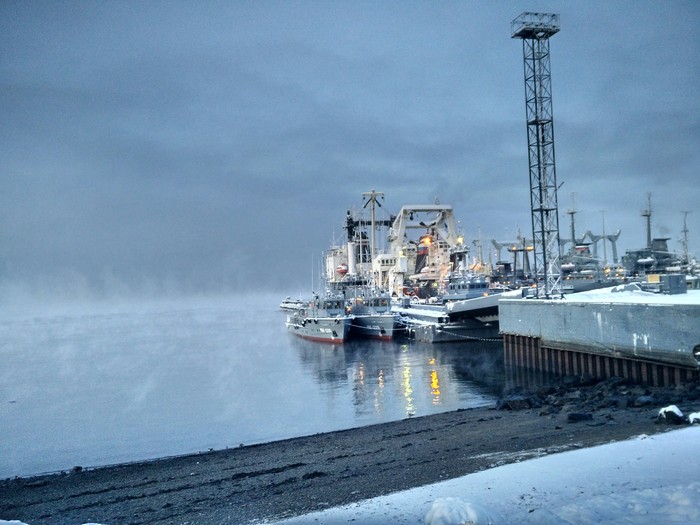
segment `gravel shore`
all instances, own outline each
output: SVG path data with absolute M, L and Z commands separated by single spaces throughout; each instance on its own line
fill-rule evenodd
M 32 525 L 94 522 L 108 525 L 129 524 L 241 524 L 280 519 L 353 502 L 456 477 L 524 459 L 665 431 L 677 427 L 657 420 L 659 409 L 654 393 L 625 391 L 626 401 L 620 402 L 620 385 L 611 385 L 603 398 L 591 387 L 587 390 L 569 386 L 565 389 L 505 397 L 498 407 L 463 410 L 366 427 L 220 451 L 103 468 L 77 470 L 60 474 L 0 481 L 0 519 L 16 519 Z M 598 397 L 597 405 L 587 402 Z M 656 395 L 657 401 L 668 400 Z

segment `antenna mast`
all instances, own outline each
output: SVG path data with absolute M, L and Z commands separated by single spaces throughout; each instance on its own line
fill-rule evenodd
M 526 110 L 532 227 L 535 253 L 534 270 L 536 275 L 537 297 L 549 298 L 554 294 L 561 294 L 560 245 L 554 143 L 549 38 L 559 31 L 559 15 L 525 12 L 511 22 L 512 38 L 519 38 L 523 40 Z
M 571 239 L 572 245 L 570 250 L 570 254 L 574 256 L 577 243 L 575 233 L 575 214 L 578 212 L 575 208 L 575 194 L 571 192 L 572 204 L 572 208 L 567 211 L 570 216 Z
M 650 250 L 652 249 L 651 226 L 652 209 L 651 202 L 651 193 L 648 193 L 648 205 L 647 209 L 642 211 L 641 215 L 646 218 L 646 229 L 647 249 Z
M 381 203 L 377 202 L 377 197 L 384 198 L 384 192 L 377 192 L 373 189 L 369 192 L 363 192 L 362 195 L 363 199 L 368 198 L 369 200 L 364 204 L 363 208 L 370 204 L 371 218 L 371 241 L 370 254 L 372 267 L 373 267 L 375 254 L 375 231 L 376 227 L 375 220 L 375 205 L 381 207 Z
M 603 266 L 607 265 L 607 257 L 606 240 L 607 242 L 605 227 L 605 210 L 601 210 L 602 220 L 602 233 L 603 233 L 602 237 L 603 243 Z
M 683 264 L 689 264 L 688 238 L 687 217 L 690 212 L 688 211 L 684 211 L 683 228 L 682 232 L 683 234 L 683 238 L 682 242 L 683 246 Z

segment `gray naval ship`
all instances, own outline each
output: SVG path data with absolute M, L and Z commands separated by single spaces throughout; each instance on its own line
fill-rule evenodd
M 346 217 L 347 242 L 332 247 L 325 256 L 326 281 L 334 293 L 342 293 L 352 306 L 351 338 L 363 320 L 362 310 L 372 309 L 373 313 L 369 324 L 375 324 L 383 315 L 386 333 L 379 338 L 387 337 L 391 330 L 427 342 L 460 341 L 498 337 L 498 303 L 495 297 L 503 289 L 492 289 L 484 273 L 469 263 L 469 249 L 458 229 L 452 206 L 442 204 L 404 205 L 397 214 L 384 218 L 376 218 L 376 208 L 382 205 L 378 199 L 382 194 L 373 191 L 363 194 L 366 201 L 362 209 L 369 207 L 370 217 L 366 217 L 361 210 L 348 210 Z M 383 246 L 379 248 L 375 239 L 381 231 L 385 232 Z
M 309 340 L 332 343 L 344 343 L 348 337 L 352 318 L 346 314 L 345 303 L 344 299 L 340 297 L 322 297 L 315 296 L 312 300 L 298 307 L 287 315 L 286 325 L 290 333 Z

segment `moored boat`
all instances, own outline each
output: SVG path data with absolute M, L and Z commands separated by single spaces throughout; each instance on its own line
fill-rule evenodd
M 347 241 L 343 244 L 336 244 L 326 253 L 324 278 L 329 294 L 344 297 L 349 303 L 349 313 L 352 317 L 350 337 L 368 337 L 388 339 L 399 330 L 429 342 L 490 338 L 498 335 L 497 298 L 491 298 L 504 290 L 493 288 L 479 257 L 470 263 L 468 246 L 458 228 L 451 205 L 436 204 L 403 206 L 398 216 L 381 219 L 375 217 L 376 208 L 382 206 L 376 197 L 384 195 L 373 191 L 363 195 L 370 210 L 369 220 L 358 210 L 347 210 L 346 219 Z M 377 250 L 376 244 L 377 230 L 387 228 L 387 245 Z M 454 312 L 455 304 L 488 297 L 489 305 L 470 303 L 470 308 L 462 305 Z M 407 308 L 399 308 L 398 303 L 404 304 Z
M 426 304 L 416 303 L 406 300 L 393 306 L 392 310 L 400 315 L 399 323 L 405 326 L 407 333 L 410 337 L 423 342 L 434 343 L 500 339 L 498 316 L 498 300 L 504 294 L 494 294 L 443 304 Z
M 397 326 L 399 315 L 391 311 L 391 302 L 388 295 L 377 295 L 379 296 L 359 297 L 349 300 L 349 313 L 352 318 L 351 323 L 350 337 L 367 338 L 385 340 L 391 340 L 394 336 L 397 330 Z
M 334 297 L 342 297 L 346 302 L 347 311 L 351 318 L 350 338 L 367 338 L 385 340 L 392 339 L 397 329 L 398 314 L 391 312 L 391 297 L 386 289 L 379 286 L 372 268 L 372 256 L 374 251 L 373 234 L 378 222 L 387 227 L 387 222 L 374 220 L 374 205 L 380 206 L 376 201 L 377 193 L 373 192 L 370 195 L 372 206 L 372 217 L 369 221 L 349 210 L 346 217 L 347 240 L 344 244 L 332 246 L 325 254 L 325 272 L 324 279 L 327 295 Z
M 336 297 L 315 298 L 287 315 L 286 325 L 290 333 L 303 338 L 319 342 L 342 343 L 347 339 L 350 329 L 352 317 L 346 315 L 344 299 Z
M 288 295 L 280 304 L 280 309 L 290 311 L 294 311 L 299 309 L 304 306 L 304 302 L 300 299 L 293 299 Z
M 469 273 L 455 273 L 449 277 L 445 288 L 445 292 L 439 296 L 442 303 L 446 303 L 452 301 L 458 301 L 490 295 L 496 293 L 500 293 L 501 289 L 492 288 L 490 283 L 486 276 Z

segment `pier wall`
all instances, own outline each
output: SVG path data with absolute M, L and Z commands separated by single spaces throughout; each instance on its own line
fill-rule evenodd
M 587 374 L 602 379 L 617 376 L 652 385 L 665 386 L 682 383 L 700 378 L 700 304 L 637 304 L 596 301 L 508 299 L 499 303 L 500 329 L 504 339 L 504 362 L 506 366 L 555 375 L 570 375 Z
M 586 374 L 599 379 L 606 379 L 612 377 L 623 377 L 641 383 L 653 386 L 672 386 L 700 380 L 700 371 L 692 368 L 637 359 L 596 354 L 584 351 L 559 348 L 543 345 L 539 338 L 504 334 L 504 365 L 512 382 L 517 384 L 542 383 L 546 382 L 547 378 Z M 522 377 L 518 378 L 519 373 Z

